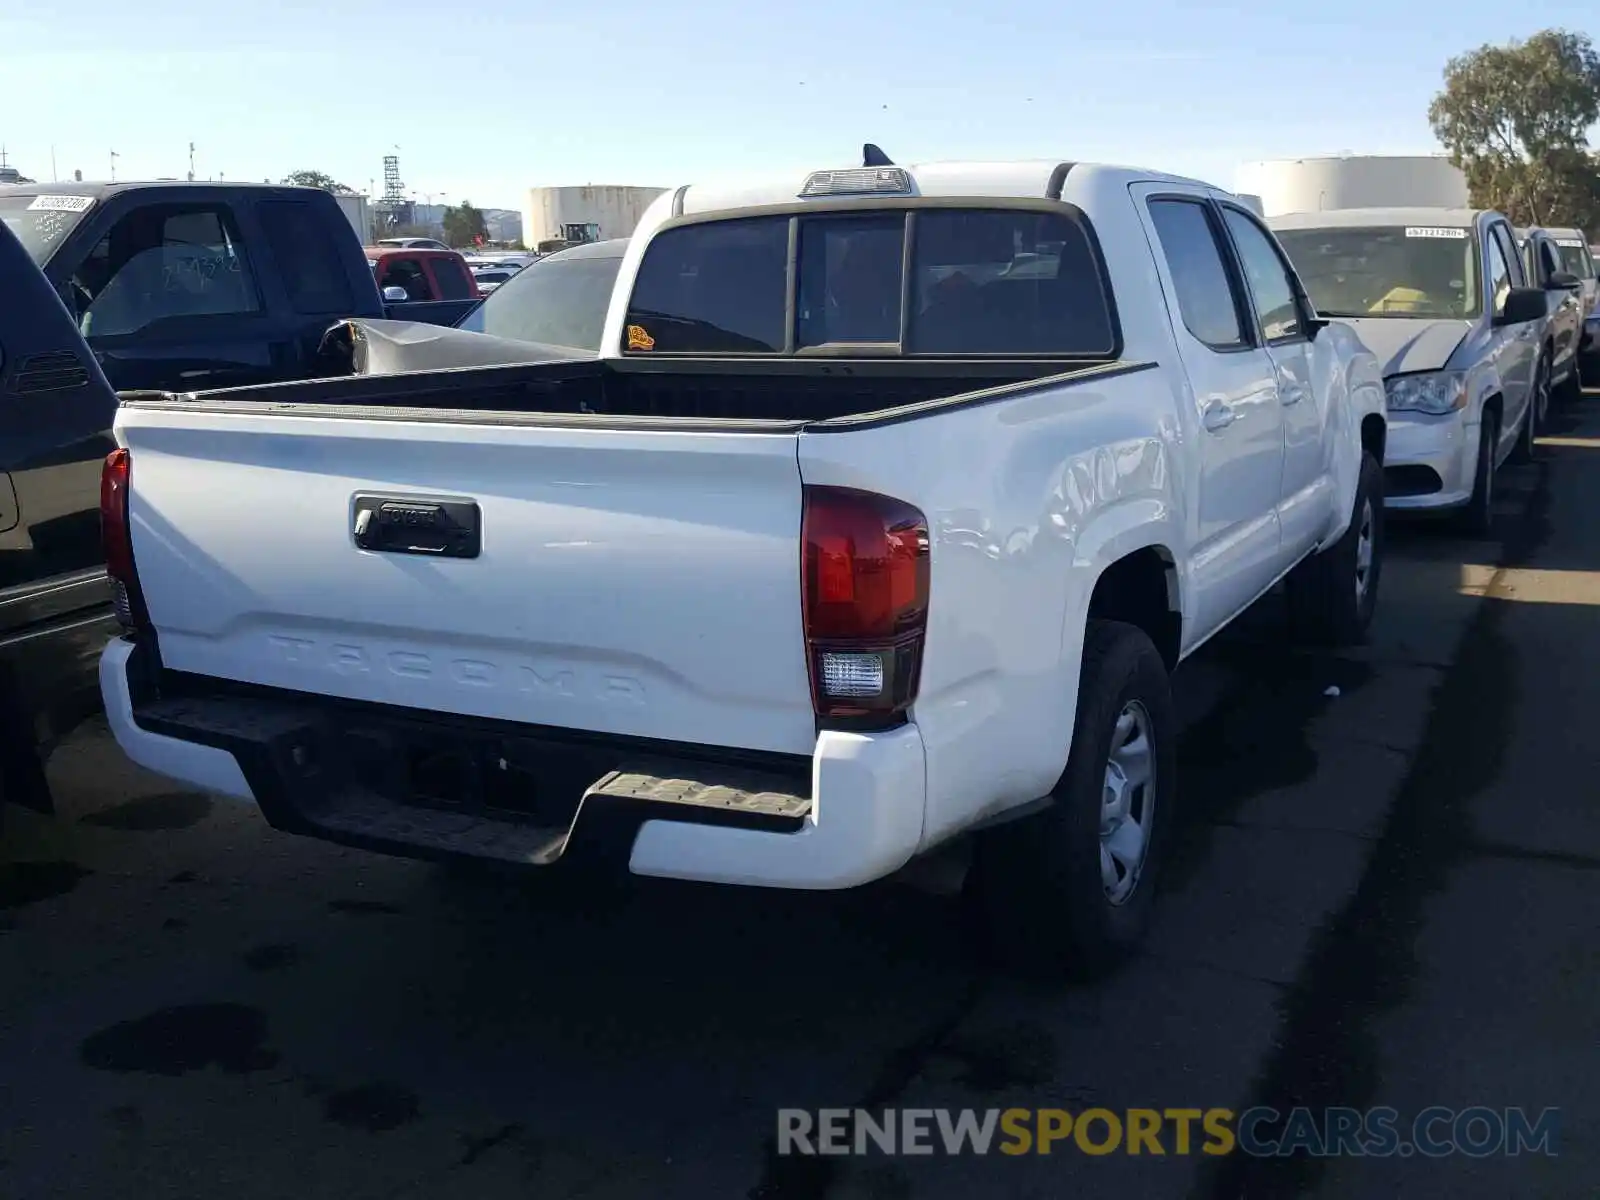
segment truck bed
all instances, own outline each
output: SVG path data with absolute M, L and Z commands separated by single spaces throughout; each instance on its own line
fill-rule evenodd
M 345 408 L 365 418 L 413 419 L 451 414 L 538 415 L 543 424 L 550 418 L 611 418 L 761 422 L 789 425 L 862 417 L 960 398 L 981 400 L 994 391 L 1084 373 L 1141 369 L 1145 364 L 1052 360 L 869 361 L 789 360 L 770 363 L 704 360 L 641 364 L 593 359 L 334 378 L 166 396 L 151 394 L 129 399 L 134 403 L 182 403 L 216 411 L 316 411 L 326 416 Z

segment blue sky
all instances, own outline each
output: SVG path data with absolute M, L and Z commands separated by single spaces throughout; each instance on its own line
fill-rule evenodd
M 527 187 L 595 182 L 666 186 L 753 170 L 849 164 L 869 140 L 899 159 L 1056 157 L 1121 162 L 1193 174 L 1230 187 L 1240 161 L 1316 154 L 1428 152 L 1437 149 L 1424 116 L 1449 55 L 1556 26 L 1586 31 L 1588 11 L 1567 0 L 1544 0 L 1527 10 L 1483 0 L 1289 3 L 1222 9 L 1170 0 L 1131 0 L 1082 6 L 1039 0 L 943 5 L 896 0 L 711 0 L 520 5 L 516 1 L 282 0 L 240 7 L 186 0 L 73 0 L 48 12 L 42 0 L 15 0 L 0 17 L 0 135 L 10 162 L 37 178 L 64 177 L 106 178 L 115 148 L 118 178 L 183 176 L 193 139 L 198 176 L 260 180 L 311 167 L 364 191 L 397 145 L 405 183 L 416 198 L 520 208 Z

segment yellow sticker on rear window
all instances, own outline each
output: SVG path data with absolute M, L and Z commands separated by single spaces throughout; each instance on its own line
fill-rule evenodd
M 652 350 L 655 344 L 655 340 L 643 327 L 636 325 L 629 325 L 626 330 L 627 338 L 627 349 L 632 350 Z

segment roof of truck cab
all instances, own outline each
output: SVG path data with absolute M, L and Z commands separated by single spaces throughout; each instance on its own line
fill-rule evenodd
M 920 197 L 1047 199 L 1053 178 L 1061 171 L 1068 186 L 1075 188 L 1100 183 L 1162 182 L 1226 191 L 1204 181 L 1130 166 L 1074 162 L 1057 158 L 1014 161 L 940 161 L 921 163 L 894 164 L 909 173 Z M 825 164 L 748 179 L 709 184 L 694 184 L 681 189 L 682 213 L 694 214 L 795 203 L 808 177 L 817 172 L 859 168 L 859 163 L 845 165 Z
M 282 192 L 286 191 L 313 192 L 321 189 L 301 187 L 295 185 L 222 181 L 180 181 L 165 180 L 155 181 L 33 183 L 14 185 L 0 185 L 0 195 L 45 195 L 88 196 L 100 201 L 119 194 L 147 190 L 184 191 L 191 190 L 198 192 L 208 190 Z
M 1575 228 L 1545 228 L 1546 232 L 1555 239 L 1583 240 L 1587 245 L 1589 239 L 1585 231 Z
M 1317 229 L 1339 227 L 1382 227 L 1393 226 L 1447 228 L 1470 228 L 1484 215 L 1492 215 L 1490 211 L 1460 208 L 1410 207 L 1370 207 L 1275 215 L 1267 218 L 1268 225 L 1275 230 Z

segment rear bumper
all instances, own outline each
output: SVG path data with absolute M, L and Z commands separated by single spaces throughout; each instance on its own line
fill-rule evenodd
M 593 781 L 567 811 L 513 818 L 418 806 L 364 777 L 358 784 L 347 778 L 348 728 L 310 703 L 268 700 L 193 699 L 135 703 L 129 674 L 135 648 L 120 638 L 106 646 L 99 672 L 108 720 L 117 742 L 131 759 L 149 769 L 206 790 L 256 802 L 274 827 L 368 849 L 423 858 L 483 857 L 535 866 L 622 862 L 634 874 L 709 882 L 801 889 L 835 889 L 855 886 L 892 873 L 908 861 L 921 841 L 926 791 L 922 740 L 915 725 L 878 733 L 820 732 L 810 762 L 810 782 L 792 781 L 794 791 L 805 792 L 802 815 L 776 814 L 738 805 L 665 802 L 604 791 L 605 765 L 622 768 L 628 752 L 592 740 L 577 751 L 576 769 L 565 749 L 551 773 Z M 661 778 L 713 780 L 720 768 L 699 759 L 661 759 Z M 511 734 L 491 745 L 519 747 L 488 752 L 504 768 L 507 754 L 525 755 L 527 745 L 545 744 L 530 731 L 530 741 Z M 356 719 L 378 727 L 391 719 L 361 716 Z M 539 777 L 538 748 L 530 761 L 531 778 Z M 489 735 L 473 732 L 462 739 L 480 744 Z
M 1463 414 L 1458 412 L 1440 416 L 1409 412 L 1390 412 L 1388 437 L 1385 450 L 1386 507 L 1390 509 L 1425 510 L 1449 508 L 1461 505 L 1471 498 L 1481 424 L 1468 424 Z

